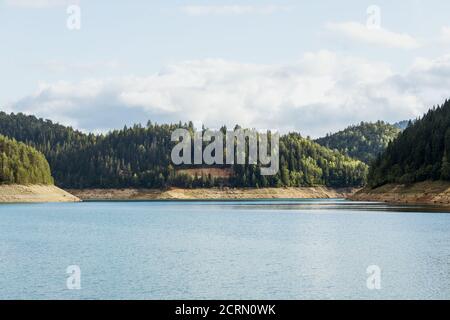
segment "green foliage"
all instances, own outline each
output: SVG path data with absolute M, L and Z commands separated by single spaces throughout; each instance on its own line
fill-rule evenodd
M 26 145 L 0 135 L 0 184 L 53 184 L 53 179 L 50 173 L 50 168 L 48 162 L 42 154 L 33 148 Z
M 441 179 L 444 180 L 450 180 L 450 164 L 448 160 L 446 155 L 444 154 L 442 161 L 441 168 Z
M 379 121 L 375 123 L 370 123 L 362 122 L 358 125 L 349 127 L 346 129 L 337 133 L 329 135 L 323 138 L 316 140 L 316 142 L 323 146 L 327 147 L 331 149 L 335 149 L 354 158 L 358 159 L 368 164 L 374 160 L 379 154 L 385 150 L 389 143 L 396 138 L 401 131 L 397 126 Z M 399 126 L 403 126 L 403 123 L 399 123 Z
M 190 188 L 218 186 L 251 187 L 269 187 L 325 185 L 334 187 L 363 186 L 367 175 L 367 166 L 359 161 L 319 145 L 294 133 L 280 137 L 280 172 L 274 176 L 261 176 L 259 165 L 238 165 L 233 167 L 233 176 L 229 179 L 216 178 L 209 175 L 198 177 L 177 173 L 175 169 L 186 169 L 190 166 L 174 168 L 170 158 L 174 143 L 169 140 L 174 129 L 182 127 L 193 131 L 193 124 L 159 125 L 150 123 L 145 127 L 140 125 L 113 131 L 105 135 L 86 134 L 51 122 L 31 116 L 0 113 L 0 133 L 24 142 L 33 146 L 45 154 L 49 162 L 57 185 L 68 188 L 124 188 L 128 187 L 159 188 L 174 186 Z
M 393 124 L 393 126 L 403 131 L 404 130 L 407 128 L 410 122 L 409 120 L 404 120 Z
M 333 187 L 356 186 L 361 186 L 365 184 L 368 167 L 365 164 L 342 154 L 324 147 L 308 139 L 302 137 L 296 133 L 291 133 L 280 138 L 280 169 L 277 175 L 271 176 L 261 177 L 258 170 L 252 166 L 236 166 L 235 184 L 241 186 L 250 187 L 254 187 L 257 185 L 245 179 L 255 173 L 258 186 L 283 187 L 295 187 L 325 185 Z
M 369 180 L 370 186 L 374 187 L 389 183 L 411 183 L 428 180 L 450 180 L 450 165 L 448 160 L 450 159 L 450 102 L 446 101 L 442 106 L 433 108 L 420 119 L 414 122 L 410 122 L 409 126 L 400 134 L 398 138 L 391 143 L 383 154 L 379 156 L 370 169 L 369 176 Z

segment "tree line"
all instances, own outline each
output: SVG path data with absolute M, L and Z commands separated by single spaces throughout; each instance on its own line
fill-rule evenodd
M 371 167 L 369 173 L 369 186 L 374 187 L 389 183 L 397 183 L 408 184 L 428 180 L 450 180 L 450 101 L 447 100 L 443 105 L 431 109 L 421 118 L 409 123 L 408 127 L 399 135 L 397 139 L 390 143 L 385 152 L 378 157 Z
M 377 156 L 383 152 L 387 148 L 388 144 L 398 136 L 401 131 L 400 127 L 404 126 L 403 122 L 393 125 L 380 121 L 377 122 L 373 123 L 362 122 L 358 125 L 351 126 L 342 131 L 332 134 L 327 134 L 327 136 L 316 140 L 317 143 L 328 148 L 337 150 L 352 157 L 360 160 L 368 164 L 375 160 Z
M 199 187 L 227 186 L 236 187 L 269 187 L 325 185 L 335 187 L 361 186 L 365 184 L 368 169 L 367 165 L 335 150 L 331 150 L 303 137 L 297 133 L 284 134 L 280 139 L 280 170 L 276 176 L 261 176 L 259 165 L 234 165 L 232 176 L 228 179 L 205 175 L 199 177 L 179 173 L 179 169 L 186 169 L 190 166 L 174 166 L 171 161 L 171 151 L 175 143 L 171 141 L 171 133 L 179 127 L 194 131 L 192 123 L 164 124 L 156 124 L 149 121 L 146 126 L 136 125 L 118 130 L 114 130 L 106 134 L 87 134 L 53 122 L 22 114 L 7 114 L 0 111 L 0 133 L 32 146 L 43 153 L 50 164 L 53 176 L 57 185 L 66 188 L 163 188 L 172 186 L 192 188 Z M 222 168 L 230 167 L 223 164 Z
M 52 178 L 49 165 L 43 154 L 31 147 L 4 136 L 0 135 L 0 184 L 53 184 L 53 178 Z

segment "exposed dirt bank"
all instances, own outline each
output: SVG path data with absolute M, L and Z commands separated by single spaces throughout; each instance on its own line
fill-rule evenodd
M 450 182 L 436 181 L 428 181 L 426 182 L 422 182 L 410 185 L 398 185 L 390 184 L 371 190 L 366 188 L 349 197 L 351 200 L 362 201 L 372 201 L 394 203 L 426 204 L 441 205 L 450 205 Z
M 358 190 L 350 188 L 340 189 L 334 189 L 323 187 L 313 187 L 311 188 L 276 188 L 254 189 L 240 189 L 227 188 L 221 189 L 217 188 L 199 189 L 182 189 L 174 188 L 166 190 L 144 189 L 97 189 L 67 190 L 71 193 L 83 200 L 217 200 L 262 199 L 307 199 L 330 198 L 346 198 Z
M 0 185 L 0 203 L 13 203 L 56 202 L 76 202 L 80 201 L 80 199 L 57 187 L 48 185 Z

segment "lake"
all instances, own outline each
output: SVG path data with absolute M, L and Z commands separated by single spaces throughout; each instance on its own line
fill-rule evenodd
M 64 204 L 28 204 L 0 205 L 0 299 L 450 299 L 450 214 L 438 208 L 414 206 L 397 206 L 375 203 L 352 202 L 341 200 L 308 200 L 278 201 L 205 202 L 91 202 Z M 68 289 L 67 279 L 73 275 L 66 273 L 69 266 L 78 266 L 81 273 L 75 275 L 81 286 L 79 290 Z M 367 283 L 369 266 L 376 266 L 381 273 L 375 275 L 381 289 L 370 290 Z

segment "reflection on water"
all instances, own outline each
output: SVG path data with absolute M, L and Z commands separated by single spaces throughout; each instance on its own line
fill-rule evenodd
M 213 207 L 222 206 L 237 209 L 249 210 L 253 209 L 258 210 L 297 210 L 301 211 L 310 210 L 326 211 L 333 210 L 349 212 L 355 211 L 358 212 L 364 211 L 395 212 L 419 212 L 450 213 L 450 207 L 436 205 L 414 204 L 393 204 L 381 202 L 375 202 L 353 201 L 337 199 L 288 199 L 260 200 L 256 199 L 254 200 L 236 201 L 230 200 L 218 201 L 214 200 L 204 201 L 191 200 L 185 201 L 181 200 L 173 201 L 150 201 L 156 203 L 169 203 L 173 206 L 198 206 L 205 207 L 209 206 Z M 119 201 L 117 202 L 128 203 L 126 202 Z M 140 201 L 145 203 L 146 201 Z
M 388 204 L 380 202 L 358 202 L 332 199 L 330 200 L 288 200 L 266 201 L 259 201 L 235 203 L 236 208 L 245 206 L 249 209 L 268 210 L 334 210 L 350 212 L 355 211 L 359 212 L 363 211 L 396 212 L 450 212 L 450 208 L 441 206 L 431 205 L 419 205 L 397 204 Z
M 91 202 L 76 204 L 32 204 L 0 206 L 0 299 L 248 299 L 417 299 L 450 299 L 450 217 L 445 208 L 336 200 L 286 200 L 258 201 L 158 202 Z M 78 265 L 82 271 L 81 290 L 68 290 L 66 286 L 66 268 L 71 265 Z M 381 267 L 381 290 L 368 290 L 366 268 L 373 265 Z

